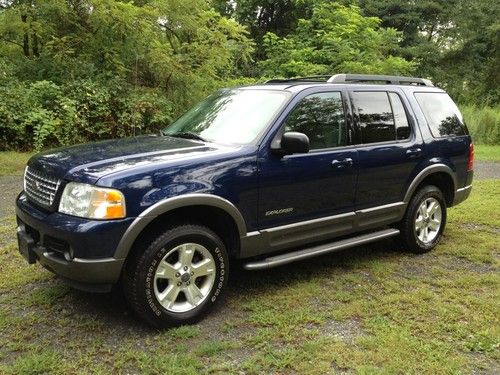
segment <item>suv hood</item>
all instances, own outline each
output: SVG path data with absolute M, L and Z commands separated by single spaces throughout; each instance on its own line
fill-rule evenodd
M 28 165 L 34 169 L 56 178 L 94 183 L 101 177 L 108 174 L 150 163 L 184 158 L 216 151 L 222 148 L 214 144 L 207 144 L 200 141 L 164 136 L 141 136 L 130 138 L 116 139 L 53 149 L 37 154 L 29 160 Z

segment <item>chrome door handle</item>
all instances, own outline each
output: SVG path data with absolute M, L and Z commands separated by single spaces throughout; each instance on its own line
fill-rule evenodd
M 417 157 L 421 155 L 422 150 L 421 148 L 417 148 L 415 149 L 409 149 L 406 151 L 406 155 L 409 157 Z
M 333 160 L 331 164 L 332 166 L 333 167 L 338 169 L 352 166 L 353 162 L 352 158 L 345 158 L 347 159 L 339 160 Z

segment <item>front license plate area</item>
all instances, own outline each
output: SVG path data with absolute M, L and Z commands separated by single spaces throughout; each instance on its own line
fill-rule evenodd
M 37 258 L 34 249 L 35 244 L 33 239 L 26 231 L 22 230 L 18 230 L 17 234 L 19 251 L 23 257 L 27 260 L 29 264 L 35 264 Z

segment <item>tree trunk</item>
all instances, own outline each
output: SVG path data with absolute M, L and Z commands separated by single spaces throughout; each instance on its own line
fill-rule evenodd
M 36 34 L 33 34 L 32 39 L 32 48 L 33 54 L 35 57 L 39 57 L 39 40 Z
M 23 48 L 24 54 L 26 57 L 30 57 L 29 40 L 29 35 L 27 31 L 24 32 L 23 41 Z M 27 23 L 27 15 L 24 14 L 20 16 L 23 23 Z

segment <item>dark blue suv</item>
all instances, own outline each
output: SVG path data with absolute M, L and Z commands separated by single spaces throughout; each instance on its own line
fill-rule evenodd
M 109 291 L 112 285 L 120 282 L 134 311 L 149 323 L 158 327 L 195 321 L 205 314 L 220 297 L 227 283 L 230 259 L 241 259 L 247 270 L 263 269 L 398 235 L 406 249 L 419 253 L 428 251 L 438 244 L 446 222 L 446 209 L 463 201 L 470 194 L 473 174 L 473 145 L 459 110 L 447 94 L 425 79 L 404 77 L 339 74 L 331 77 L 313 77 L 269 81 L 264 84 L 218 91 L 190 110 L 158 135 L 104 141 L 46 151 L 31 158 L 25 171 L 24 190 L 16 200 L 19 248 L 29 263 L 38 262 L 77 288 L 96 291 Z

